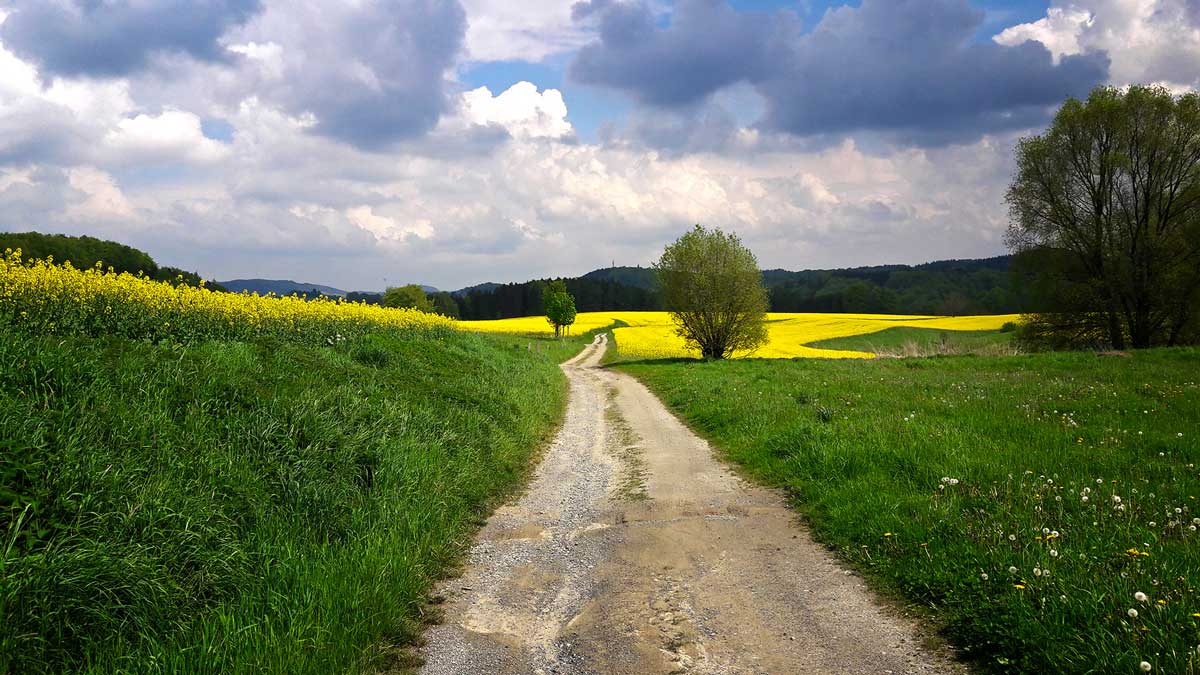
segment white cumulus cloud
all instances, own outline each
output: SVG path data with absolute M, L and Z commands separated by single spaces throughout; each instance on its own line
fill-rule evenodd
M 157 115 L 142 114 L 122 120 L 106 134 L 104 141 L 110 150 L 118 155 L 121 162 L 157 162 L 179 160 L 203 163 L 213 162 L 226 156 L 230 150 L 224 144 L 204 136 L 200 119 L 195 114 L 177 110 L 166 110 Z
M 499 124 L 515 137 L 537 138 L 560 138 L 571 135 L 573 131 L 571 124 L 567 121 L 567 108 L 560 91 L 552 89 L 539 92 L 535 84 L 522 80 L 495 97 L 486 86 L 463 93 L 462 115 L 474 125 Z
M 1014 45 L 1030 40 L 1041 41 L 1057 58 L 1090 50 L 1103 50 L 1111 60 L 1109 79 L 1112 84 L 1160 84 L 1177 91 L 1200 88 L 1200 5 L 1194 0 L 1073 0 L 1066 2 L 1055 0 L 1047 12 L 1047 16 L 1037 21 L 1008 28 L 993 39 L 1002 45 Z

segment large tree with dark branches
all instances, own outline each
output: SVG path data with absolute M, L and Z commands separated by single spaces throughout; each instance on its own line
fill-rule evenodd
M 1011 218 L 1007 241 L 1033 279 L 1045 312 L 1028 317 L 1026 335 L 1036 341 L 1056 345 L 1106 344 L 1118 349 L 1180 344 L 1200 339 L 1200 98 L 1195 92 L 1178 97 L 1159 87 L 1132 86 L 1126 89 L 1103 87 L 1095 89 L 1085 102 L 1071 99 L 1064 104 L 1045 133 L 1021 140 L 1016 150 L 1017 170 L 1007 195 Z

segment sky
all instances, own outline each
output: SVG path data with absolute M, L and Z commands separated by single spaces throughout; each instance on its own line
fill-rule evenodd
M 1200 87 L 1200 0 L 521 0 L 0 0 L 0 231 L 43 231 L 114 239 L 146 250 L 159 261 L 213 278 L 286 278 L 368 291 L 413 282 L 451 289 L 482 282 L 576 275 L 608 265 L 647 265 L 694 223 L 736 231 L 765 268 L 829 268 L 1002 255 L 1008 218 L 1004 200 L 1017 139 L 1040 132 L 1067 96 L 1083 97 L 1097 85 L 1158 84 L 1179 93 Z

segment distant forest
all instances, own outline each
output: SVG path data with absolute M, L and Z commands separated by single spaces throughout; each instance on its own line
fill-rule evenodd
M 1030 309 L 1008 255 L 988 259 L 939 261 L 915 266 L 901 265 L 806 271 L 767 270 L 762 275 L 769 292 L 771 312 L 824 312 L 956 315 L 1014 313 Z M 614 267 L 591 272 L 579 278 L 565 279 L 569 291 L 574 295 L 578 311 L 627 310 L 661 310 L 653 269 L 636 267 Z M 548 279 L 483 287 L 454 293 L 461 319 L 470 320 L 506 318 L 542 314 L 541 290 Z
M 762 273 L 769 292 L 771 312 L 830 312 L 956 315 L 1010 313 L 1036 310 L 1021 290 L 1026 287 L 1010 255 L 984 259 L 939 261 L 914 266 L 898 265 L 794 272 L 776 269 Z M 87 268 L 100 261 L 118 271 L 143 274 L 155 279 L 174 282 L 182 275 L 184 283 L 195 286 L 201 280 L 198 274 L 157 264 L 147 253 L 126 245 L 85 236 L 52 235 L 29 233 L 0 233 L 0 250 L 20 248 L 25 259 L 52 256 L 58 262 L 69 260 L 77 267 Z M 661 310 L 653 269 L 638 267 L 613 267 L 592 271 L 580 277 L 563 279 L 579 311 Z M 440 291 L 430 295 L 442 312 L 468 321 L 542 315 L 542 290 L 549 279 L 507 284 L 483 284 L 451 293 Z M 382 297 L 379 293 L 349 292 L 346 299 L 377 304 Z M 210 281 L 209 288 L 225 290 Z

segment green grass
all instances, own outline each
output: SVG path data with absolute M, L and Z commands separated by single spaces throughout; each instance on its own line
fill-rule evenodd
M 159 345 L 113 338 L 42 338 L 0 330 L 0 674 L 77 673 L 347 673 L 381 668 L 417 635 L 427 590 L 461 556 L 473 530 L 499 498 L 522 483 L 535 453 L 560 421 L 567 390 L 556 364 L 581 348 L 589 336 L 562 341 L 486 337 L 447 330 L 385 331 L 318 348 L 287 342 L 199 342 L 188 345 Z
M 809 346 L 825 349 L 865 351 L 879 354 L 904 356 L 948 354 L 979 353 L 987 354 L 991 350 L 1002 349 L 1011 345 L 1013 333 L 1000 331 L 946 331 L 926 328 L 896 327 L 873 333 L 813 342 Z
M 987 671 L 1035 673 L 1135 673 L 1143 659 L 1159 673 L 1197 673 L 1200 636 L 1200 533 L 1191 527 L 1200 514 L 1200 349 L 1139 351 L 1131 358 L 1100 357 L 1089 353 L 1042 354 L 1000 358 L 960 357 L 859 362 L 811 360 L 635 363 L 618 366 L 642 380 L 753 478 L 786 489 L 819 538 L 887 590 L 928 609 L 948 637 Z

